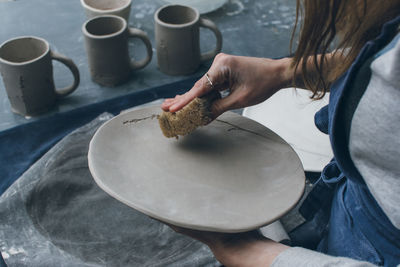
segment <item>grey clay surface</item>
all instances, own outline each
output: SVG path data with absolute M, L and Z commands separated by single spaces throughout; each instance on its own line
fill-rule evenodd
M 165 138 L 161 133 L 156 116 L 161 111 L 158 106 L 129 112 L 118 116 L 109 121 L 98 130 L 91 141 L 88 155 L 89 167 L 94 178 L 100 187 L 116 199 L 150 216 L 179 226 L 202 230 L 225 232 L 240 232 L 258 228 L 274 221 L 282 216 L 294 206 L 303 194 L 305 179 L 303 168 L 297 155 L 287 143 L 267 128 L 251 120 L 231 112 L 226 113 L 207 126 L 198 129 L 191 134 L 177 140 Z

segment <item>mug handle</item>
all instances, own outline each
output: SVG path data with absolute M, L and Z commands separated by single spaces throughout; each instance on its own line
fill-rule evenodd
M 55 92 L 58 98 L 64 97 L 68 95 L 77 89 L 78 85 L 79 85 L 80 79 L 79 71 L 77 67 L 73 62 L 72 60 L 62 55 L 55 52 L 51 51 L 51 58 L 62 63 L 68 67 L 72 73 L 74 78 L 74 81 L 72 85 L 61 89 L 56 89 Z
M 201 62 L 207 61 L 213 58 L 214 57 L 221 51 L 222 47 L 222 35 L 220 31 L 214 23 L 208 19 L 200 18 L 199 25 L 201 27 L 210 29 L 215 35 L 216 39 L 216 46 L 214 50 L 206 52 L 202 54 L 201 55 Z
M 137 61 L 132 60 L 131 62 L 131 66 L 132 70 L 136 70 L 144 68 L 151 60 L 153 55 L 152 46 L 150 41 L 146 33 L 143 31 L 139 29 L 133 28 L 128 28 L 128 34 L 129 38 L 138 38 L 142 40 L 145 45 L 147 53 L 147 55 L 143 60 Z

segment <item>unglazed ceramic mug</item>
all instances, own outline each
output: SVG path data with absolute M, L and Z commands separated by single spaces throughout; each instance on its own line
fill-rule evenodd
M 217 53 L 221 51 L 222 43 L 222 36 L 216 25 L 212 21 L 201 18 L 197 10 L 187 6 L 179 5 L 167 5 L 157 10 L 154 17 L 155 21 L 155 35 L 157 50 L 158 67 L 163 72 L 170 75 L 183 75 L 192 73 L 196 71 L 202 62 L 212 59 Z M 200 49 L 200 34 L 199 27 L 209 28 L 216 35 L 216 46 L 214 50 L 201 54 Z
M 129 28 L 126 21 L 121 17 L 113 15 L 106 15 L 96 17 L 84 23 L 82 30 L 85 37 L 85 42 L 86 48 L 92 80 L 100 85 L 109 86 L 116 86 L 126 81 L 130 78 L 133 71 L 143 68 L 151 61 L 152 55 L 152 48 L 151 43 L 145 32 L 135 28 Z M 129 54 L 128 43 L 130 38 L 138 38 L 142 40 L 146 47 L 146 54 L 145 58 L 139 61 L 132 60 Z
M 129 21 L 129 19 L 131 8 L 131 0 L 81 0 L 81 5 L 83 6 L 87 18 L 90 19 L 97 16 L 104 15 L 116 15 L 122 17 L 127 21 Z
M 78 69 L 72 60 L 51 50 L 48 42 L 41 38 L 30 36 L 25 36 L 8 40 L 0 46 L 0 69 L 8 97 L 10 101 L 12 111 L 21 115 L 28 116 L 36 115 L 46 111 L 54 106 L 58 98 L 64 97 L 72 92 L 78 87 L 80 78 Z M 61 89 L 55 89 L 53 74 L 53 69 L 52 60 L 56 60 L 66 65 L 73 74 L 74 80 L 71 86 Z

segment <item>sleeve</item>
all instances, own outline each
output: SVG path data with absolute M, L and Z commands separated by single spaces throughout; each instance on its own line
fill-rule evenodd
M 298 247 L 293 247 L 284 251 L 278 255 L 272 263 L 271 267 L 290 267 L 294 266 L 299 267 L 348 267 L 375 267 L 377 266 L 368 262 L 360 261 L 348 258 L 331 256 L 310 250 Z

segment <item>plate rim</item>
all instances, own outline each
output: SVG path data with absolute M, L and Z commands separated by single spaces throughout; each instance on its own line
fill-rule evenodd
M 132 208 L 152 218 L 168 224 L 171 224 L 176 226 L 195 230 L 228 233 L 237 233 L 244 232 L 260 228 L 280 219 L 283 216 L 289 212 L 299 203 L 305 192 L 305 181 L 306 183 L 305 172 L 301 161 L 295 150 L 282 138 L 273 131 L 258 122 L 254 120 L 240 115 L 231 111 L 225 112 L 240 116 L 257 124 L 257 125 L 267 129 L 277 135 L 296 156 L 298 164 L 293 173 L 301 172 L 303 180 L 301 188 L 298 192 L 297 197 L 294 197 L 295 201 L 286 209 L 281 211 L 274 217 L 264 221 L 261 223 L 257 223 L 240 228 L 234 227 L 229 228 L 229 227 L 222 229 L 217 226 L 206 226 L 194 223 L 183 223 L 178 220 L 169 219 L 158 215 L 136 204 L 131 203 L 127 200 L 120 196 L 113 190 L 108 187 L 99 177 L 94 167 L 93 151 L 93 145 L 95 141 L 95 137 L 112 121 L 119 119 L 124 116 L 141 111 L 154 109 L 156 105 L 146 107 L 132 110 L 124 113 L 120 113 L 104 123 L 98 128 L 89 143 L 88 156 L 87 155 L 88 163 L 88 167 L 92 177 L 100 188 L 110 196 L 131 208 Z

